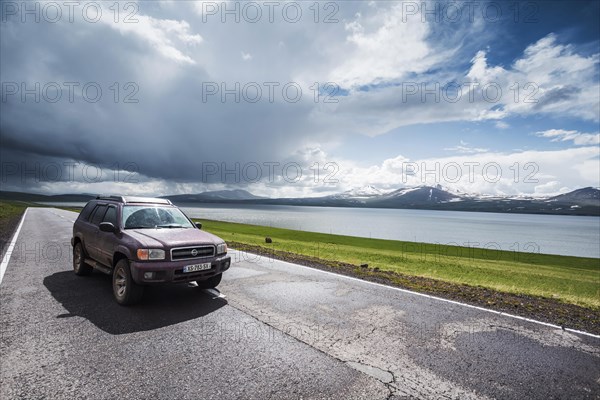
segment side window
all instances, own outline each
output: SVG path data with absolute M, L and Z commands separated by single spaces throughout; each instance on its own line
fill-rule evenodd
M 91 218 L 91 223 L 98 226 L 104 215 L 106 211 L 107 207 L 106 205 L 101 205 L 96 208 L 96 209 L 94 213 Z
M 79 218 L 85 221 L 87 221 L 89 218 L 96 204 L 95 202 L 88 202 L 85 206 L 80 213 Z
M 99 207 L 100 206 L 96 206 L 92 211 L 88 217 L 87 220 L 89 223 L 92 220 L 95 214 Z
M 106 212 L 102 221 L 103 222 L 109 222 L 113 224 L 114 226 L 118 226 L 117 223 L 117 211 L 116 207 L 112 206 L 109 206 Z

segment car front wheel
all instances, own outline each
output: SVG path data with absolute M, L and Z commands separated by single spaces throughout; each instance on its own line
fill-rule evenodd
M 73 268 L 76 275 L 83 276 L 91 274 L 93 268 L 89 265 L 85 263 L 85 257 L 82 244 L 79 242 L 75 244 L 73 251 Z
M 117 263 L 113 272 L 113 276 L 112 283 L 114 296 L 118 304 L 123 305 L 131 305 L 135 304 L 141 300 L 143 293 L 143 286 L 136 284 L 132 277 L 128 260 L 123 259 Z

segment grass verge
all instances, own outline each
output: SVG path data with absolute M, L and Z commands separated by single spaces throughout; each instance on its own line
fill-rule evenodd
M 267 256 L 417 291 L 545 321 L 567 327 L 600 333 L 600 259 L 505 251 L 365 238 L 309 232 L 208 220 L 197 220 L 203 223 L 203 228 L 225 239 L 231 247 Z M 273 243 L 265 244 L 265 237 L 270 237 Z
M 0 203 L 0 256 L 4 256 L 7 245 L 10 241 L 17 226 L 21 218 L 27 207 L 35 205 L 29 203 L 13 201 L 8 201 L 2 200 Z

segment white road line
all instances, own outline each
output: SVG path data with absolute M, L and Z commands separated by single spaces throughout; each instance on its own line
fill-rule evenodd
M 587 332 L 569 328 L 564 328 L 560 326 L 545 322 L 507 313 L 489 309 L 448 299 L 438 297 L 401 288 L 386 285 L 340 274 L 315 268 L 280 260 L 276 260 L 284 263 L 318 272 L 335 276 L 388 289 L 394 290 L 423 297 L 470 308 L 516 319 L 549 327 L 599 339 L 600 339 L 600 335 L 593 334 Z M 258 257 L 262 257 L 253 253 L 239 251 L 237 252 L 251 254 Z
M 0 285 L 2 282 L 2 280 L 8 265 L 13 250 L 22 226 L 26 215 L 28 210 L 28 207 L 23 214 L 19 224 L 16 231 L 10 243 L 6 253 L 0 265 Z
M 66 217 L 55 212 L 51 211 L 51 213 L 61 218 L 66 220 L 68 222 L 74 223 L 75 221 L 76 220 L 71 220 Z

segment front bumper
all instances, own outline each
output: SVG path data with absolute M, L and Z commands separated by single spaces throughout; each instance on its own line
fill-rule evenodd
M 170 261 L 130 261 L 130 267 L 133 280 L 137 283 L 147 285 L 173 282 L 174 283 L 188 282 L 208 279 L 229 269 L 231 262 L 231 258 L 225 254 L 221 256 L 192 260 Z M 211 269 L 202 271 L 183 273 L 184 266 L 194 264 L 207 263 L 211 262 Z M 154 272 L 152 279 L 148 279 L 143 276 L 147 272 Z

